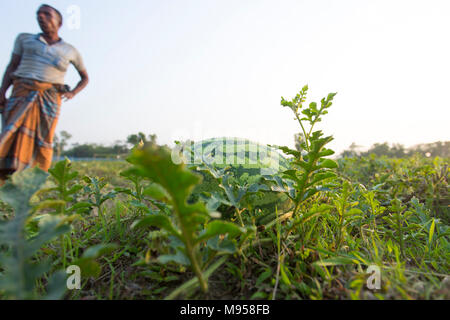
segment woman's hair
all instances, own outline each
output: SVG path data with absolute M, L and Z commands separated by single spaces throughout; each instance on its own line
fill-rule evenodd
M 59 10 L 58 10 L 55 8 L 47 4 L 42 4 L 39 8 L 43 7 L 47 7 L 55 11 L 59 18 L 60 22 L 60 26 L 62 26 L 63 22 L 63 17 Z

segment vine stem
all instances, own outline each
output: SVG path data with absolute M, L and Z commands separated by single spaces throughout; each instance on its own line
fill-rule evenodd
M 406 210 L 406 209 L 401 212 L 397 211 L 396 216 L 398 230 L 399 236 L 399 241 L 401 253 L 402 257 L 405 257 L 404 249 L 403 230 L 402 226 L 401 215 L 403 215 Z
M 276 297 L 277 287 L 278 289 L 280 271 L 281 267 L 282 259 L 280 255 L 281 247 L 281 243 L 280 226 L 280 222 L 278 219 L 278 210 L 276 210 L 276 215 L 277 223 L 276 228 L 277 226 L 277 262 L 276 279 L 272 295 L 272 300 L 275 300 Z
M 302 129 L 304 136 L 307 149 L 308 153 L 310 151 L 309 144 L 308 145 L 308 140 L 309 136 L 306 135 L 306 132 L 302 123 L 299 116 L 298 112 L 295 112 L 296 117 Z
M 242 217 L 241 213 L 246 210 L 245 209 L 245 207 L 241 212 L 237 207 L 236 210 L 238 217 L 240 223 L 242 227 L 245 227 Z
M 195 256 L 194 249 L 191 243 L 190 239 L 186 239 L 186 242 L 185 242 L 188 255 L 192 265 L 192 267 L 198 279 L 203 293 L 206 293 L 208 290 L 208 285 L 205 279 L 204 278 L 201 270 L 197 260 Z
M 60 238 L 60 242 L 62 253 L 63 267 L 65 270 L 66 266 L 66 253 L 65 246 L 64 235 L 61 235 Z
M 185 244 L 188 257 L 191 263 L 192 268 L 198 279 L 201 288 L 203 293 L 206 293 L 208 290 L 208 284 L 203 276 L 202 271 L 195 256 L 195 249 L 190 235 L 186 229 L 185 225 L 179 212 L 178 206 L 174 202 L 174 208 L 180 221 L 180 225 L 181 231 L 185 240 L 184 242 Z

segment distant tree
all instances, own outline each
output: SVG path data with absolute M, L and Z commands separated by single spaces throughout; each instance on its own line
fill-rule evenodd
M 70 157 L 81 158 L 122 158 L 130 152 L 129 143 L 133 147 L 141 141 L 145 143 L 156 144 L 157 139 L 157 135 L 151 133 L 147 138 L 145 134 L 141 132 L 137 134 L 127 136 L 127 141 L 117 140 L 110 146 L 105 146 L 100 144 L 90 143 L 85 144 L 73 143 L 71 148 L 68 150 L 63 149 L 67 145 L 67 141 L 72 136 L 63 130 L 55 139 L 54 146 L 56 152 L 57 148 L 62 148 L 61 155 Z
M 129 148 L 127 147 L 126 143 L 125 143 L 120 140 L 116 140 L 113 145 L 112 148 L 112 152 L 117 155 L 125 154 L 129 152 Z
M 375 143 L 367 152 L 360 154 L 363 156 L 367 156 L 371 154 L 375 154 L 377 156 L 383 156 L 383 155 L 394 158 L 399 158 L 407 156 L 407 153 L 403 145 L 399 144 L 394 144 L 391 148 L 387 142 L 385 142 L 381 144 L 379 143 Z
M 419 153 L 425 156 L 430 157 L 436 157 L 436 156 L 449 158 L 450 156 L 450 141 L 447 141 L 443 142 L 439 141 L 437 142 L 425 144 L 420 144 L 410 148 L 410 152 L 413 154 L 415 153 Z
M 390 148 L 388 143 L 386 142 L 382 143 L 375 143 L 366 153 L 366 155 L 375 154 L 376 156 L 389 155 Z
M 141 132 L 137 133 L 139 134 L 133 134 L 128 136 L 127 139 L 127 143 L 131 144 L 132 148 L 133 147 L 142 141 L 143 142 L 145 143 L 147 140 L 145 134 Z
M 149 134 L 148 136 L 148 140 L 145 134 L 141 132 L 137 133 L 139 134 L 133 134 L 128 136 L 127 139 L 127 143 L 131 145 L 131 147 L 133 147 L 138 144 L 142 141 L 145 144 L 156 144 L 157 139 L 157 135 L 155 134 Z
M 78 144 L 66 152 L 65 153 L 66 156 L 81 158 L 81 157 L 85 157 L 89 158 L 94 157 L 95 153 L 95 145 L 91 144 L 82 144 L 80 145 Z
M 59 135 L 55 134 L 54 139 L 54 150 L 55 152 L 57 157 L 59 158 L 64 151 L 64 150 L 67 145 L 68 140 L 71 139 L 72 135 L 66 131 L 61 131 Z
M 55 133 L 53 140 L 53 151 L 56 156 L 58 156 L 58 155 L 60 148 L 60 141 L 59 137 L 57 133 Z
M 149 134 L 148 137 L 149 139 L 150 140 L 146 141 L 152 144 L 157 144 L 157 135 L 155 134 Z
M 405 149 L 405 147 L 401 144 L 393 144 L 392 148 L 390 150 L 390 157 L 400 158 L 404 157 L 408 155 L 408 153 Z
M 357 150 L 362 147 L 358 145 L 354 142 L 353 141 L 351 145 L 350 145 L 348 150 L 344 150 L 341 154 L 341 157 L 354 157 L 359 156 L 360 152 Z

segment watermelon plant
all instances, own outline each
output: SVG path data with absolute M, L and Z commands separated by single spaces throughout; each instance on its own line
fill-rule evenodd
M 52 277 L 48 278 L 47 293 L 43 295 L 37 291 L 37 280 L 50 271 L 52 266 L 50 260 L 40 261 L 34 261 L 33 257 L 44 244 L 70 231 L 70 227 L 66 222 L 64 217 L 57 217 L 41 221 L 38 232 L 31 236 L 27 233 L 26 227 L 28 222 L 32 217 L 30 201 L 33 196 L 43 185 L 49 175 L 36 167 L 14 174 L 0 189 L 0 199 L 11 205 L 14 210 L 14 219 L 0 223 L 0 266 L 3 271 L 0 275 L 0 289 L 7 298 L 16 299 L 33 299 L 38 298 L 59 299 L 66 292 L 64 271 L 53 273 Z
M 315 124 L 321 121 L 323 115 L 327 114 L 336 93 L 330 93 L 327 97 L 322 99 L 319 109 L 316 102 L 311 102 L 308 107 L 304 106 L 308 89 L 308 86 L 304 86 L 301 90 L 291 101 L 287 101 L 282 96 L 281 103 L 282 106 L 290 108 L 299 124 L 303 133 L 303 141 L 299 141 L 302 151 L 294 150 L 284 146 L 279 148 L 286 154 L 293 156 L 290 169 L 283 172 L 283 178 L 293 181 L 292 187 L 295 189 L 295 195 L 287 191 L 287 193 L 293 201 L 295 205 L 293 212 L 294 217 L 297 216 L 301 204 L 321 190 L 318 186 L 326 180 L 337 176 L 331 169 L 337 168 L 337 163 L 330 159 L 325 159 L 325 157 L 335 154 L 333 150 L 324 147 L 333 140 L 332 136 L 323 137 L 322 131 L 313 131 Z
M 134 165 L 126 173 L 146 178 L 155 183 L 144 189 L 143 194 L 157 201 L 163 201 L 171 207 L 172 215 L 162 213 L 150 214 L 134 223 L 132 228 L 155 226 L 167 232 L 172 238 L 172 243 L 175 253 L 170 255 L 163 255 L 157 259 L 162 263 L 174 262 L 189 265 L 196 276 L 202 291 L 207 293 L 208 285 L 205 275 L 206 268 L 216 254 L 220 252 L 234 252 L 234 241 L 240 235 L 245 234 L 246 230 L 232 223 L 213 218 L 219 218 L 208 211 L 204 203 L 200 202 L 189 204 L 187 200 L 194 186 L 201 182 L 201 176 L 188 170 L 184 164 L 176 164 L 172 162 L 171 151 L 167 148 L 152 145 L 135 149 L 127 160 Z M 220 240 L 219 236 L 225 237 Z

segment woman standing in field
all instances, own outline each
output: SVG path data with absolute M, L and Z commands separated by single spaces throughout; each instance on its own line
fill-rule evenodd
M 37 21 L 43 33 L 37 34 L 20 33 L 16 39 L 11 60 L 4 75 L 0 90 L 0 110 L 3 114 L 2 125 L 2 131 L 0 135 L 0 185 L 4 183 L 7 177 L 14 172 L 30 167 L 38 166 L 47 172 L 51 165 L 53 154 L 53 138 L 60 112 L 61 98 L 71 99 L 88 85 L 88 75 L 79 52 L 72 46 L 61 39 L 58 34 L 63 21 L 61 13 L 53 7 L 44 4 L 37 11 Z M 73 90 L 69 92 L 68 87 L 64 85 L 64 79 L 69 63 L 73 64 L 82 79 Z M 7 100 L 6 92 L 12 84 L 13 88 L 11 97 Z

